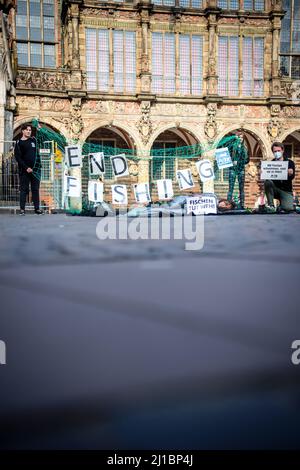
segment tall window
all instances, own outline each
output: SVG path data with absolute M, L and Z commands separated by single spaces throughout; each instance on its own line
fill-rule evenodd
M 243 96 L 253 96 L 258 97 L 263 95 L 264 53 L 264 39 L 259 37 L 244 37 L 242 51 L 242 89 L 241 91 Z M 223 96 L 239 96 L 239 36 L 220 36 L 218 46 L 218 93 Z
M 152 89 L 153 93 L 164 94 L 174 94 L 176 91 L 184 95 L 200 95 L 202 92 L 202 64 L 203 42 L 203 37 L 198 35 L 179 34 L 178 47 L 178 67 L 179 81 L 176 85 L 176 37 L 174 33 L 152 33 Z
M 112 35 L 113 70 L 111 70 L 113 74 L 113 88 L 115 92 L 119 92 L 134 93 L 136 86 L 136 39 L 135 32 L 130 31 L 95 29 L 86 28 L 86 58 L 87 86 L 88 90 L 96 90 L 108 92 L 110 87 L 110 35 Z
M 225 96 L 237 96 L 239 93 L 239 47 L 239 38 L 236 36 L 220 36 L 218 46 L 218 74 L 219 78 L 218 85 L 218 94 Z
M 282 20 L 280 54 L 280 69 L 283 76 L 287 76 L 296 79 L 300 79 L 300 0 L 283 0 L 283 9 L 287 12 Z
M 203 40 L 202 36 L 192 35 L 185 35 L 183 34 L 179 36 L 179 52 L 180 94 L 187 94 L 200 95 L 202 92 L 202 56 Z
M 155 93 L 160 93 L 171 94 L 175 92 L 175 33 L 158 33 L 154 32 L 152 35 L 152 91 Z
M 16 28 L 17 46 L 18 62 L 20 66 L 41 67 L 48 67 L 52 68 L 56 67 L 55 52 L 55 4 L 54 0 L 18 0 L 16 20 Z
M 258 97 L 263 95 L 263 84 L 264 62 L 264 39 L 256 37 L 244 37 L 243 40 L 243 96 L 256 96 Z
M 178 0 L 178 5 L 184 8 L 202 8 L 202 6 L 203 0 Z M 175 6 L 176 4 L 176 0 L 153 0 L 153 4 L 157 5 L 170 6 Z
M 265 3 L 264 0 L 244 0 L 244 10 L 249 11 L 253 10 L 258 11 L 264 11 L 265 6 L 264 3 Z
M 265 4 L 264 0 L 244 0 L 244 10 L 251 11 L 264 11 Z M 224 9 L 231 10 L 235 10 L 239 9 L 239 6 L 240 0 L 218 0 L 218 7 Z
M 223 9 L 234 10 L 239 9 L 239 0 L 218 0 L 218 7 Z

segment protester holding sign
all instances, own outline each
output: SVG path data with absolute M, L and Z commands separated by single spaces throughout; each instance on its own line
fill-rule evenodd
M 238 178 L 239 190 L 239 194 L 240 208 L 243 209 L 244 207 L 245 195 L 244 191 L 245 175 L 245 165 L 249 163 L 249 159 L 247 147 L 244 143 L 244 138 L 243 133 L 240 131 L 236 133 L 239 140 L 238 144 L 233 150 L 231 154 L 231 158 L 233 163 L 233 166 L 229 168 L 229 189 L 227 197 L 228 201 L 232 201 L 232 199 L 236 177 Z
M 264 187 L 266 195 L 268 202 L 269 210 L 275 212 L 274 201 L 274 197 L 280 201 L 280 209 L 288 212 L 293 211 L 293 196 L 292 181 L 295 176 L 295 165 L 293 161 L 287 158 L 288 166 L 288 174 L 286 180 L 280 180 L 276 179 L 272 180 L 265 180 Z M 271 147 L 274 157 L 273 161 L 283 161 L 284 159 L 283 152 L 284 154 L 284 145 L 279 142 L 274 142 Z

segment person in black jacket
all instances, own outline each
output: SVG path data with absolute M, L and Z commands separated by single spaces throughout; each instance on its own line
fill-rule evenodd
M 36 140 L 32 135 L 32 129 L 31 125 L 26 124 L 21 127 L 22 137 L 16 142 L 14 155 L 19 167 L 20 193 L 20 214 L 25 216 L 25 207 L 27 195 L 29 194 L 29 185 L 31 186 L 32 198 L 36 215 L 37 214 L 43 214 L 39 207 L 39 188 L 41 176 L 41 163 L 39 155 L 37 155 Z
M 284 159 L 284 145 L 280 142 L 274 142 L 271 147 L 274 157 L 273 161 L 279 161 L 288 160 L 288 180 L 265 180 L 264 187 L 266 195 L 268 202 L 269 208 L 275 212 L 274 201 L 274 197 L 280 201 L 280 209 L 286 212 L 290 212 L 294 210 L 293 203 L 293 194 L 292 181 L 295 176 L 295 165 L 293 161 L 289 159 Z

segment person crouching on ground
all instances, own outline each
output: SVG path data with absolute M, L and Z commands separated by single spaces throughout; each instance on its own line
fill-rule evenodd
M 294 210 L 293 203 L 293 196 L 292 181 L 295 176 L 295 165 L 293 161 L 289 159 L 284 159 L 284 145 L 279 142 L 274 142 L 271 147 L 274 157 L 273 161 L 279 161 L 288 160 L 288 180 L 265 180 L 264 184 L 264 188 L 268 202 L 269 209 L 274 212 L 276 211 L 274 204 L 274 197 L 280 201 L 280 209 L 286 212 L 290 212 Z
M 39 207 L 40 202 L 39 199 L 39 188 L 41 176 L 41 164 L 40 157 L 37 153 L 36 143 L 36 139 L 30 135 L 33 133 L 31 125 L 26 124 L 21 127 L 22 137 L 16 142 L 14 155 L 19 167 L 20 193 L 20 215 L 25 215 L 25 207 L 27 195 L 29 194 L 29 184 L 31 188 L 34 209 L 36 214 L 43 214 Z

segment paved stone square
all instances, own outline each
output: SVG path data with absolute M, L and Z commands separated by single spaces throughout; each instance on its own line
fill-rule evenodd
M 291 343 L 300 337 L 300 327 L 298 302 L 300 217 L 296 214 L 280 215 L 209 216 L 205 218 L 205 245 L 201 251 L 184 251 L 184 240 L 97 240 L 96 233 L 97 218 L 60 215 L 28 216 L 4 215 L 0 216 L 1 239 L 0 250 L 0 276 L 1 298 L 0 337 L 7 346 L 7 364 L 0 367 L 1 394 L 0 411 L 0 446 L 4 448 L 186 449 L 241 448 L 298 448 L 300 367 L 291 363 Z

